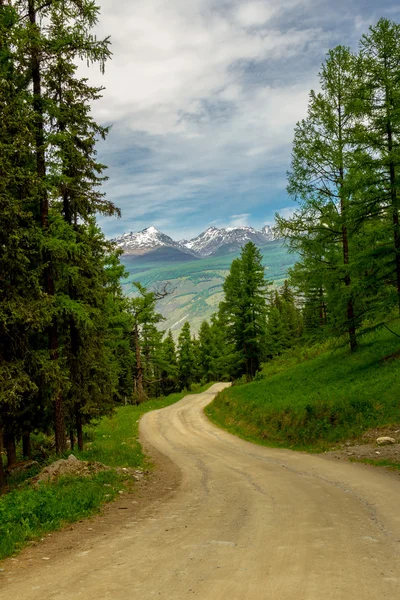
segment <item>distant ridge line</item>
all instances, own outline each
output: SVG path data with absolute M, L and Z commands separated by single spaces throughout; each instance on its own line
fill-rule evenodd
M 268 242 L 278 239 L 272 226 L 266 225 L 260 230 L 247 226 L 220 228 L 211 226 L 194 238 L 189 240 L 176 241 L 153 226 L 144 229 L 138 232 L 127 232 L 111 240 L 122 250 L 125 255 L 138 256 L 152 252 L 160 248 L 173 248 L 187 260 L 212 256 L 231 253 L 239 249 L 251 240 L 257 245 L 262 245 Z

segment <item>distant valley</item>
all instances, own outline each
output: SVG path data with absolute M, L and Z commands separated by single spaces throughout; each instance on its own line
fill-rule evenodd
M 197 331 L 202 321 L 209 318 L 217 309 L 222 297 L 222 285 L 233 259 L 239 256 L 241 248 L 249 241 L 253 241 L 259 248 L 263 255 L 267 279 L 277 285 L 281 285 L 286 277 L 287 271 L 294 263 L 294 256 L 288 253 L 281 240 L 276 239 L 271 227 L 267 226 L 261 230 L 245 227 L 221 229 L 211 227 L 192 240 L 175 241 L 154 227 L 150 227 L 140 232 L 127 233 L 113 240 L 123 252 L 122 262 L 130 275 L 123 282 L 124 292 L 128 295 L 134 294 L 133 282 L 138 281 L 148 289 L 162 288 L 167 282 L 172 293 L 159 302 L 158 308 L 166 320 L 161 327 L 171 329 L 176 337 L 186 319 L 190 321 L 193 333 Z

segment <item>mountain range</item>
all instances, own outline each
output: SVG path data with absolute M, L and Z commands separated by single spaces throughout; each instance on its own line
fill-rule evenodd
M 223 297 L 222 287 L 233 260 L 240 255 L 241 247 L 252 240 L 260 250 L 267 279 L 278 286 L 282 284 L 287 274 L 287 270 L 293 265 L 295 257 L 288 253 L 281 240 L 276 239 L 271 227 L 267 226 L 261 230 L 248 227 L 234 227 L 222 229 L 211 227 L 193 239 L 176 241 L 152 226 L 137 233 L 129 232 L 112 240 L 124 251 L 121 260 L 125 267 L 128 276 L 122 280 L 124 292 L 128 297 L 136 294 L 135 282 L 139 282 L 149 290 L 168 288 L 170 294 L 158 303 L 157 309 L 165 319 L 160 327 L 167 330 L 171 329 L 176 339 L 184 322 L 188 320 L 191 325 L 192 332 L 196 333 L 204 319 L 210 319 L 211 315 L 218 310 L 218 306 Z
M 259 230 L 246 226 L 223 228 L 210 227 L 193 239 L 176 241 L 153 226 L 147 228 L 139 232 L 128 232 L 111 240 L 123 251 L 125 256 L 140 256 L 147 255 L 155 261 L 162 260 L 186 261 L 215 256 L 219 256 L 235 252 L 250 241 L 254 242 L 258 247 L 276 239 L 272 226 L 266 225 L 263 229 Z

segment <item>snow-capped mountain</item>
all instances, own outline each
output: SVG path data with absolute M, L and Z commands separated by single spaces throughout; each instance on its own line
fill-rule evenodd
M 257 230 L 251 227 L 246 226 L 234 227 L 219 229 L 215 227 L 211 227 L 192 240 L 181 242 L 185 247 L 197 252 L 201 257 L 209 256 L 218 253 L 233 251 L 240 248 L 248 242 L 251 241 L 257 245 L 262 245 L 275 239 L 271 226 L 266 225 L 262 230 Z
M 174 248 L 187 253 L 194 254 L 194 253 L 187 249 L 183 248 L 181 244 L 175 241 L 167 235 L 162 233 L 155 227 L 151 226 L 139 232 L 128 232 L 112 240 L 117 246 L 123 250 L 124 254 L 131 255 L 137 255 L 144 254 L 162 247 Z
M 239 249 L 250 241 L 259 246 L 276 239 L 271 226 L 266 225 L 262 230 L 257 230 L 251 227 L 244 226 L 219 229 L 212 226 L 195 238 L 188 240 L 176 241 L 153 226 L 136 233 L 132 232 L 126 233 L 112 240 L 127 255 L 139 255 L 163 249 L 172 248 L 176 250 L 175 254 L 180 252 L 193 257 L 205 257 L 217 254 L 225 254 Z
M 273 241 L 279 238 L 274 230 L 273 226 L 269 225 L 265 225 L 262 229 L 261 232 L 269 239 L 266 241 Z

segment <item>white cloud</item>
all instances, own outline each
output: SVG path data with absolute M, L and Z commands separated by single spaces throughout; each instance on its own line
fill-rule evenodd
M 247 226 L 250 224 L 249 221 L 251 217 L 251 213 L 245 213 L 241 214 L 235 214 L 225 218 L 226 219 L 220 219 L 214 220 L 209 224 L 216 227 L 221 228 L 236 227 L 243 226 Z
M 325 51 L 332 43 L 332 31 L 317 16 L 322 8 L 310 0 L 283 0 L 279 3 L 267 0 L 124 0 L 98 0 L 102 12 L 97 35 L 111 35 L 114 58 L 107 66 L 104 78 L 90 68 L 91 81 L 106 87 L 103 97 L 94 107 L 94 114 L 100 121 L 115 124 L 107 142 L 101 146 L 101 159 L 110 165 L 110 180 L 106 187 L 109 198 L 122 208 L 124 222 L 104 221 L 105 230 L 112 232 L 125 226 L 136 228 L 152 224 L 178 230 L 177 220 L 187 223 L 190 215 L 196 215 L 197 231 L 214 219 L 227 219 L 226 214 L 252 212 L 260 203 L 260 188 L 272 189 L 271 194 L 262 202 L 272 204 L 277 189 L 284 195 L 286 169 L 290 160 L 290 148 L 295 122 L 305 114 L 309 89 L 317 84 L 317 71 Z
M 269 3 L 261 1 L 255 2 L 245 2 L 239 5 L 236 12 L 236 17 L 238 21 L 242 26 L 247 27 L 260 26 L 266 23 L 277 11 L 279 7 L 277 3 Z
M 295 206 L 288 206 L 290 207 L 285 207 L 280 209 L 277 211 L 280 216 L 285 219 L 290 219 L 293 215 L 297 207 Z

